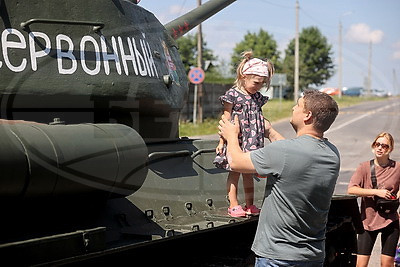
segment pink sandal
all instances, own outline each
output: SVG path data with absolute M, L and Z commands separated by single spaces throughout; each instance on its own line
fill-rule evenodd
M 247 209 L 247 206 L 245 206 L 245 208 L 246 214 L 251 215 L 259 215 L 260 211 L 260 209 L 259 209 L 254 205 L 250 205 Z
M 246 215 L 246 213 L 240 205 L 236 206 L 232 208 L 228 208 L 228 214 L 232 217 L 245 217 Z

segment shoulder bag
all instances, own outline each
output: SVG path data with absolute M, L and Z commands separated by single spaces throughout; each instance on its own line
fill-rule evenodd
M 396 212 L 399 206 L 399 199 L 384 199 L 386 198 L 375 197 L 376 207 L 378 212 L 387 214 Z M 377 189 L 377 181 L 375 171 L 375 167 L 374 160 L 370 160 L 370 164 L 371 176 L 372 184 L 374 189 Z

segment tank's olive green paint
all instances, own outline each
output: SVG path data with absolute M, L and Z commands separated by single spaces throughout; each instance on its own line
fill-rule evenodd
M 7 59 L 1 56 L 0 81 L 0 92 L 2 96 L 2 106 L 7 106 L 7 111 L 0 114 L 3 119 L 22 119 L 48 123 L 55 117 L 59 117 L 67 123 L 107 122 L 122 123 L 134 128 L 147 140 L 169 139 L 178 137 L 178 125 L 179 111 L 183 107 L 188 88 L 187 76 L 180 58 L 174 41 L 152 13 L 129 1 L 116 1 L 106 0 L 84 1 L 73 0 L 67 1 L 25 1 L 3 0 L 0 12 L 2 23 L 0 30 L 8 42 L 16 42 L 18 46 L 3 42 L 0 47 L 2 54 L 7 54 Z M 118 64 L 114 59 L 104 60 L 103 51 L 109 55 L 113 52 L 118 53 Z M 37 55 L 32 61 L 32 53 L 43 53 L 47 45 L 48 51 L 43 55 Z M 105 25 L 100 30 L 92 29 L 95 23 Z M 164 83 L 165 75 L 173 82 L 169 85 Z M 30 43 L 29 35 L 38 37 Z M 60 47 L 64 53 L 64 57 L 60 57 Z M 7 29 L 12 29 L 12 33 L 6 35 Z M 69 48 L 75 60 L 66 51 Z M 123 61 L 122 53 L 129 58 Z M 106 50 L 102 49 L 102 37 Z M 26 27 L 26 22 L 35 21 Z M 62 61 L 61 70 L 58 59 Z M 133 59 L 128 57 L 133 54 Z
M 13 125 L 0 124 L 0 168 L 2 172 L 2 178 L 0 182 L 0 195 L 5 200 L 11 201 L 24 199 L 28 200 L 34 198 L 68 198 L 80 196 L 101 195 L 105 198 L 126 196 L 130 195 L 140 188 L 147 174 L 147 168 L 146 164 L 148 152 L 146 145 L 138 133 L 131 128 L 120 124 L 90 124 L 68 125 L 51 125 L 18 123 Z

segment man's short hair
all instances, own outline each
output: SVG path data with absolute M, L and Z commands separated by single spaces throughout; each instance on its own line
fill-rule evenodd
M 324 132 L 329 129 L 329 128 L 336 118 L 338 114 L 339 110 L 338 106 L 336 102 L 332 97 L 325 93 L 321 92 L 317 90 L 305 90 L 303 98 L 304 98 L 304 107 L 305 111 L 312 111 L 312 117 L 314 118 L 313 123 L 314 128 L 319 131 Z

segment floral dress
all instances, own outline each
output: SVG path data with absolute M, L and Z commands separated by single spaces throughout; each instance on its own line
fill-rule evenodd
M 250 95 L 246 95 L 242 93 L 235 88 L 231 88 L 223 95 L 219 97 L 222 104 L 225 102 L 233 104 L 231 119 L 233 121 L 235 116 L 238 116 L 240 127 L 239 140 L 239 144 L 243 152 L 246 152 L 258 149 L 264 147 L 265 127 L 264 117 L 262 113 L 262 106 L 267 103 L 268 97 L 263 96 L 260 92 Z M 213 162 L 216 167 L 228 170 L 231 170 L 226 156 L 226 143 L 221 154 L 219 152 Z

